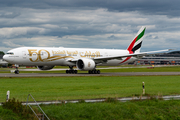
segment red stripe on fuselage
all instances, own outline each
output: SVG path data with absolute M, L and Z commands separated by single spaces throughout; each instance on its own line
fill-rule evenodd
M 138 36 L 132 41 L 132 42 L 129 46 L 127 50 L 129 51 L 129 54 L 133 54 L 133 53 L 132 49 L 136 41 Z M 123 61 L 119 63 L 119 64 L 123 63 L 127 61 L 131 58 L 131 57 L 132 56 L 128 57 Z
M 123 63 L 127 61 L 131 58 L 131 57 L 132 56 L 128 57 L 123 61 L 119 63 L 119 64 Z M 129 54 L 133 54 L 133 52 L 131 51 L 129 51 Z
M 136 37 L 130 45 L 127 50 L 129 51 L 129 54 L 133 54 L 133 53 L 132 49 L 136 41 L 137 37 Z M 128 57 L 123 61 L 118 64 L 121 64 L 127 61 L 131 58 L 131 57 L 132 56 Z

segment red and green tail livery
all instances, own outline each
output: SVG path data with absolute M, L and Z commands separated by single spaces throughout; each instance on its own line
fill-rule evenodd
M 140 53 L 140 49 L 142 44 L 143 38 L 145 31 L 146 28 L 142 26 L 140 30 L 139 30 L 137 34 L 127 49 L 129 52 L 129 54 L 138 53 Z M 128 57 L 124 60 L 121 62 L 119 63 L 121 64 L 127 62 L 129 59 L 130 61 L 131 56 L 129 57 Z
M 130 54 L 135 53 L 139 53 L 140 51 L 141 46 L 142 44 L 143 38 L 145 31 L 146 28 L 145 27 L 141 27 L 141 29 L 140 29 L 135 37 L 127 49 L 128 50 Z

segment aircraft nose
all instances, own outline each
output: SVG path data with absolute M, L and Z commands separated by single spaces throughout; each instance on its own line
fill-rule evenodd
M 8 61 L 8 60 L 7 57 L 8 59 L 7 55 L 4 55 L 3 58 L 3 60 Z
M 13 58 L 11 57 L 8 56 L 10 55 L 5 55 L 3 56 L 3 60 L 4 60 L 8 62 L 14 61 L 13 60 Z

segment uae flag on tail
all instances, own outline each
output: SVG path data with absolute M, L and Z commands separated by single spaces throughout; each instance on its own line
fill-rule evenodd
M 146 28 L 145 27 L 141 27 L 141 29 L 140 29 L 135 37 L 127 49 L 128 50 L 130 54 L 135 53 L 135 52 L 138 53 L 140 52 L 140 49 L 142 44 L 143 38 L 145 31 Z

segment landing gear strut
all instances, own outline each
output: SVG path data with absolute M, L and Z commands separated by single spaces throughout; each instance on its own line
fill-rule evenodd
M 93 70 L 89 70 L 88 73 L 91 74 L 100 74 L 100 70 L 95 70 L 97 69 Z
M 15 74 L 19 74 L 18 66 L 19 67 L 18 65 L 14 65 L 16 66 L 16 70 L 14 72 Z
M 74 71 L 73 66 L 69 66 L 70 70 L 66 70 L 66 74 L 77 74 L 77 70 L 75 70 Z

